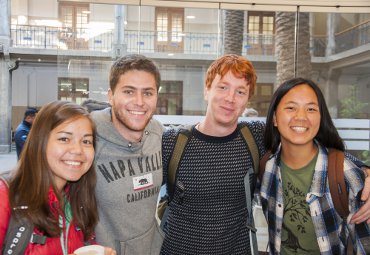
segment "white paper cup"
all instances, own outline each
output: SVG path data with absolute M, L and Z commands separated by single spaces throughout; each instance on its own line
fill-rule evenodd
M 104 255 L 104 247 L 100 245 L 87 245 L 89 246 L 84 246 L 74 251 L 74 254 L 79 255 Z

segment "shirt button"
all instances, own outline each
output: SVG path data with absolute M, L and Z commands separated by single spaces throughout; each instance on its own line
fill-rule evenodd
M 149 135 L 149 131 L 145 131 L 145 135 Z
M 132 147 L 132 143 L 130 142 L 129 142 L 128 147 L 131 148 Z
M 283 206 L 279 203 L 278 206 L 279 207 Z

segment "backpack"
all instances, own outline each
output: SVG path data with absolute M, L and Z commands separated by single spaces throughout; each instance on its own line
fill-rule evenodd
M 166 209 L 169 203 L 173 198 L 176 176 L 177 171 L 179 163 L 182 157 L 184 151 L 187 144 L 191 138 L 191 130 L 193 126 L 188 126 L 188 127 L 180 129 L 177 136 L 175 144 L 168 166 L 168 179 L 167 184 L 168 195 L 166 194 L 159 202 L 157 209 L 157 215 L 160 220 L 162 220 L 161 226 L 162 228 L 162 223 L 165 219 L 167 215 Z M 252 134 L 248 127 L 238 124 L 238 128 L 241 133 L 244 140 L 248 147 L 251 152 L 252 156 L 254 169 L 259 169 L 259 151 Z
M 1 254 L 6 255 L 10 254 L 15 255 L 22 255 L 26 249 L 29 244 L 30 243 L 45 244 L 46 240 L 46 236 L 37 235 L 33 233 L 34 225 L 25 218 L 16 218 L 11 215 L 10 219 L 5 239 L 3 245 L 2 249 Z M 7 186 L 11 176 L 11 172 L 9 171 L 0 175 L 0 178 Z
M 344 219 L 349 215 L 348 202 L 348 194 L 345 183 L 343 166 L 344 162 L 344 152 L 330 148 L 328 154 L 328 175 L 330 191 L 334 206 L 339 215 Z M 167 207 L 173 196 L 177 171 L 179 163 L 181 159 L 186 146 L 191 137 L 191 130 L 192 126 L 180 130 L 177 136 L 174 148 L 169 162 L 167 182 L 168 195 L 164 196 L 159 202 L 157 210 L 157 215 L 161 222 L 161 228 L 163 228 L 168 212 Z M 246 144 L 251 152 L 254 166 L 254 172 L 260 181 L 262 181 L 266 163 L 272 152 L 266 152 L 260 160 L 258 148 L 251 132 L 247 126 L 242 126 L 238 123 L 238 127 Z
M 254 220 L 252 212 L 251 199 L 251 190 L 249 182 L 251 174 L 255 174 L 261 182 L 265 169 L 265 165 L 271 154 L 271 152 L 266 152 L 260 161 L 259 151 L 254 138 L 247 125 L 243 126 L 239 123 L 238 128 L 247 146 L 251 153 L 253 162 L 254 170 L 248 169 L 246 177 L 244 179 L 244 183 L 246 198 L 247 211 L 248 215 L 247 220 L 247 228 L 249 229 L 250 243 L 252 254 L 259 254 L 256 235 L 257 230 L 254 224 Z M 348 204 L 348 194 L 345 184 L 343 167 L 344 161 L 344 153 L 341 151 L 333 149 L 329 149 L 328 158 L 328 174 L 330 193 L 336 210 L 340 216 L 344 219 L 349 215 Z M 160 227 L 163 230 L 165 226 L 168 213 L 168 205 L 173 197 L 176 180 L 176 176 L 178 167 L 186 146 L 191 138 L 191 130 L 193 126 L 181 129 L 178 133 L 173 151 L 169 163 L 168 168 L 167 185 L 168 195 L 164 196 L 159 202 L 157 209 L 157 217 L 161 220 Z
M 191 138 L 191 130 L 193 126 L 180 130 L 177 136 L 176 142 L 170 159 L 169 164 L 167 188 L 168 192 L 168 196 L 163 197 L 159 203 L 157 209 L 157 217 L 161 220 L 160 227 L 163 230 L 165 226 L 168 213 L 168 204 L 173 197 L 176 179 L 176 175 L 180 160 L 181 160 L 185 147 Z M 258 254 L 258 250 L 256 234 L 257 229 L 255 228 L 254 221 L 252 213 L 250 181 L 251 175 L 255 173 L 256 171 L 252 169 L 249 169 L 244 179 L 244 183 L 246 195 L 246 201 L 248 217 L 247 218 L 247 228 L 249 229 L 251 250 L 253 251 L 253 254 Z M 238 124 L 238 128 L 242 135 L 252 155 L 254 169 L 258 170 L 259 158 L 259 151 L 252 134 L 248 127 Z

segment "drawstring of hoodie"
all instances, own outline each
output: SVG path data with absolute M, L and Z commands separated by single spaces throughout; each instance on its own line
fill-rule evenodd
M 67 255 L 68 253 L 68 239 L 69 229 L 72 217 L 71 208 L 70 202 L 68 200 L 66 196 L 64 198 L 64 208 L 65 206 L 64 213 L 65 218 L 61 215 L 59 215 L 59 226 L 61 230 L 60 239 L 61 246 L 63 253 L 63 255 Z

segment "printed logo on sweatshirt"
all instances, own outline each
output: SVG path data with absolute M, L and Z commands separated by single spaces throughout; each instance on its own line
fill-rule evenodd
M 140 201 L 154 196 L 157 197 L 161 187 L 159 186 L 153 186 L 153 187 L 146 189 L 142 190 L 129 194 L 126 195 L 127 199 L 127 203 L 131 203 Z
M 126 160 L 118 159 L 114 161 L 111 161 L 103 163 L 97 164 L 97 168 L 103 176 L 108 183 L 110 183 L 123 178 L 130 177 L 139 177 L 140 174 L 144 174 L 156 171 L 162 169 L 162 159 L 161 150 L 151 155 L 145 157 L 131 158 Z M 146 185 L 144 180 L 142 180 L 143 185 Z
M 133 186 L 135 191 L 147 188 L 153 186 L 153 177 L 152 173 L 148 173 L 150 174 L 142 175 L 144 176 L 133 177 Z

